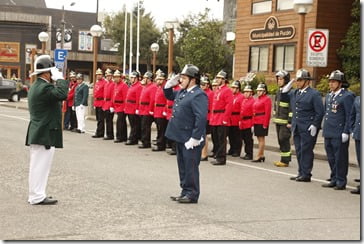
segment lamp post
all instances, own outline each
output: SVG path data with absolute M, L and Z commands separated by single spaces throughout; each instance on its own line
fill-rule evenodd
M 62 27 L 61 32 L 61 49 L 65 48 L 64 47 L 64 43 L 65 31 L 65 26 L 66 22 L 65 21 L 65 12 L 64 5 L 62 5 L 62 16 L 61 23 Z M 74 6 L 75 4 L 75 2 L 73 2 L 68 6 Z
M 102 34 L 102 30 L 101 26 L 97 25 L 93 25 L 90 29 L 91 34 L 93 37 L 93 49 L 94 53 L 93 58 L 93 67 L 92 82 L 96 81 L 95 80 L 95 75 L 97 67 L 97 62 L 98 44 L 98 39 Z
M 38 38 L 39 40 L 42 44 L 42 54 L 45 54 L 46 44 L 47 40 L 48 42 L 49 36 L 47 32 L 41 32 L 38 34 Z
M 313 4 L 313 0 L 293 0 L 293 3 L 294 9 L 299 15 L 299 27 L 298 44 L 296 60 L 296 68 L 297 70 L 301 68 L 302 68 L 303 56 L 303 43 L 304 39 L 305 19 L 305 15 L 311 11 L 312 9 Z
M 176 28 L 178 24 L 178 22 L 171 21 L 167 21 L 166 23 L 165 21 L 165 26 L 169 31 L 169 40 L 168 57 L 168 75 L 172 72 L 173 66 L 173 42 L 174 32 L 174 28 Z
M 156 43 L 151 44 L 151 48 L 150 46 L 152 53 L 153 51 L 153 74 L 155 74 L 156 68 L 156 54 L 159 50 L 159 45 Z

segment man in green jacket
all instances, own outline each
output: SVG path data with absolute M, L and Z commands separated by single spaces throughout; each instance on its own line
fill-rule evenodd
M 37 75 L 37 79 L 30 88 L 28 95 L 28 105 L 30 116 L 30 122 L 28 128 L 25 145 L 30 146 L 29 192 L 28 202 L 31 204 L 49 205 L 56 204 L 58 200 L 46 196 L 46 189 L 48 177 L 53 159 L 55 148 L 63 148 L 61 113 L 61 101 L 67 99 L 68 87 L 68 81 L 64 80 L 63 74 L 57 69 L 49 55 L 41 55 L 36 59 L 34 64 L 35 70 L 31 75 Z
M 83 80 L 83 75 L 79 72 L 76 77 L 77 81 L 77 86 L 75 90 L 74 108 L 76 112 L 76 113 L 78 128 L 74 131 L 80 133 L 85 133 L 85 114 L 86 108 L 88 104 L 89 87 L 88 86 Z

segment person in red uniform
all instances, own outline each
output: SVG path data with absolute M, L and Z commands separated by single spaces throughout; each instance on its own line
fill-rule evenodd
M 64 129 L 69 130 L 77 129 L 77 123 L 76 114 L 74 110 L 72 109 L 74 101 L 74 97 L 75 89 L 77 85 L 76 77 L 76 73 L 73 71 L 71 71 L 69 77 L 70 78 L 69 89 L 67 99 L 67 100 L 63 102 L 66 103 L 66 108 L 64 120 Z
M 201 161 L 208 161 L 208 140 L 207 135 L 210 134 L 211 134 L 211 126 L 209 125 L 209 121 L 210 119 L 212 106 L 214 94 L 210 87 L 210 81 L 208 77 L 206 76 L 202 76 L 201 78 L 200 85 L 201 89 L 205 92 L 208 98 L 208 112 L 207 117 L 206 130 L 205 143 L 204 147 L 202 149 L 201 157 Z
M 157 75 L 156 80 L 157 89 L 155 94 L 154 115 L 154 120 L 156 124 L 157 130 L 157 134 L 156 147 L 152 147 L 152 151 L 164 151 L 166 147 L 166 141 L 165 132 L 167 125 L 168 122 L 166 118 L 165 110 L 167 102 L 167 100 L 164 94 L 163 89 L 164 86 L 166 82 L 165 74 L 163 72 L 159 72 Z
M 119 70 L 116 70 L 113 75 L 113 77 L 115 84 L 114 91 L 112 99 L 112 107 L 110 107 L 110 111 L 111 111 L 117 114 L 116 129 L 116 138 L 114 142 L 115 143 L 126 142 L 127 140 L 127 129 L 126 116 L 124 111 L 125 105 L 125 101 L 128 89 L 127 85 L 121 77 L 121 74 Z
M 213 140 L 214 148 L 213 155 L 217 159 L 211 162 L 212 165 L 226 165 L 226 148 L 227 144 L 226 140 L 227 132 L 227 128 L 229 124 L 231 113 L 232 108 L 233 94 L 231 90 L 227 85 L 228 81 L 227 77 L 229 77 L 225 71 L 221 70 L 216 76 L 216 81 L 219 86 L 214 94 L 212 109 L 212 113 L 210 119 L 210 123 L 213 135 Z
M 105 70 L 106 82 L 104 90 L 104 103 L 102 107 L 103 110 L 105 114 L 106 132 L 106 136 L 103 140 L 114 140 L 113 122 L 114 112 L 115 111 L 110 111 L 110 107 L 112 107 L 112 95 L 113 97 L 115 83 L 112 79 L 112 71 L 109 69 Z
M 131 85 L 130 86 L 127 93 L 126 98 L 126 102 L 124 111 L 125 113 L 128 117 L 130 127 L 130 131 L 128 139 L 126 143 L 124 144 L 129 145 L 134 145 L 138 144 L 138 141 L 141 137 L 140 116 L 137 113 L 139 102 L 140 95 L 142 88 L 142 87 L 139 81 L 139 73 L 135 71 L 134 71 L 129 75 Z
M 253 119 L 254 129 L 254 133 L 258 140 L 258 153 L 256 159 L 252 160 L 252 162 L 264 162 L 265 160 L 264 152 L 265 144 L 265 138 L 268 134 L 269 125 L 270 121 L 272 105 L 271 99 L 267 94 L 267 87 L 265 83 L 260 83 L 257 87 L 256 91 L 258 96 L 254 103 L 253 108 L 253 112 L 254 114 Z
M 96 112 L 96 114 L 97 126 L 95 134 L 91 137 L 96 138 L 102 138 L 104 137 L 105 129 L 105 117 L 104 112 L 102 109 L 102 107 L 104 103 L 104 87 L 106 83 L 106 81 L 103 77 L 103 73 L 101 69 L 100 68 L 95 72 L 96 77 L 96 81 L 94 85 L 93 91 L 94 101 L 94 105 Z
M 235 80 L 237 81 L 232 82 L 231 86 L 230 86 L 233 93 L 233 99 L 232 108 L 229 126 L 228 129 L 228 135 L 230 147 L 228 151 L 228 155 L 230 155 L 233 157 L 239 157 L 241 152 L 242 144 L 242 140 L 240 134 L 239 124 L 240 118 L 241 104 L 244 97 L 240 91 L 241 91 L 241 85 L 239 80 Z
M 246 85 L 243 90 L 244 99 L 242 100 L 240 114 L 240 118 L 239 125 L 241 138 L 244 144 L 244 149 L 245 153 L 244 157 L 241 157 L 242 159 L 247 160 L 252 160 L 253 158 L 253 132 L 252 134 L 253 128 L 253 105 L 255 101 L 253 95 L 253 90 L 251 86 L 250 85 Z
M 153 81 L 153 73 L 148 71 L 144 75 L 141 83 L 143 87 L 140 97 L 139 102 L 139 114 L 141 118 L 141 140 L 142 144 L 137 148 L 143 149 L 147 148 L 151 148 L 151 126 L 154 120 L 153 113 L 154 115 L 154 109 L 155 93 L 157 89 L 156 85 Z

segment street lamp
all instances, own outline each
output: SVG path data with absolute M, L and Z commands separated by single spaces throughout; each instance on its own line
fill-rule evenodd
M 165 21 L 165 26 L 169 31 L 169 40 L 168 57 L 168 74 L 172 73 L 173 63 L 173 46 L 174 28 L 176 28 L 178 26 L 178 22 L 172 21 L 167 21 L 166 23 Z
M 38 34 L 38 38 L 39 40 L 42 44 L 42 54 L 45 54 L 46 42 L 48 41 L 49 37 L 48 33 L 46 32 L 41 32 Z
M 301 68 L 302 68 L 303 54 L 303 45 L 304 37 L 305 19 L 305 15 L 311 11 L 313 6 L 313 0 L 293 0 L 293 3 L 294 9 L 299 15 L 299 27 L 298 44 L 297 53 L 296 68 L 297 70 Z
M 159 45 L 156 43 L 151 44 L 151 48 L 150 46 L 152 53 L 153 51 L 153 74 L 155 73 L 156 69 L 156 54 L 159 50 Z
M 93 48 L 94 52 L 93 61 L 93 73 L 92 77 L 93 77 L 92 81 L 94 82 L 95 80 L 95 75 L 97 67 L 97 62 L 98 44 L 98 39 L 102 34 L 102 30 L 101 26 L 97 25 L 93 25 L 90 29 L 91 34 L 93 37 Z
M 65 12 L 64 5 L 62 5 L 62 16 L 61 23 L 62 27 L 61 32 L 61 49 L 65 48 L 64 47 L 64 43 L 65 31 L 65 23 L 66 25 L 65 18 Z M 73 2 L 68 6 L 73 6 L 77 3 Z

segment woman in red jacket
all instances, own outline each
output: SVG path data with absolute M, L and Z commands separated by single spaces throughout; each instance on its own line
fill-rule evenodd
M 253 108 L 253 115 L 254 133 L 258 140 L 258 154 L 256 159 L 251 162 L 265 162 L 264 152 L 265 142 L 265 138 L 268 134 L 269 124 L 271 115 L 271 111 L 272 103 L 270 98 L 267 94 L 267 87 L 265 83 L 260 83 L 256 89 L 257 93 L 257 98 L 254 103 Z

